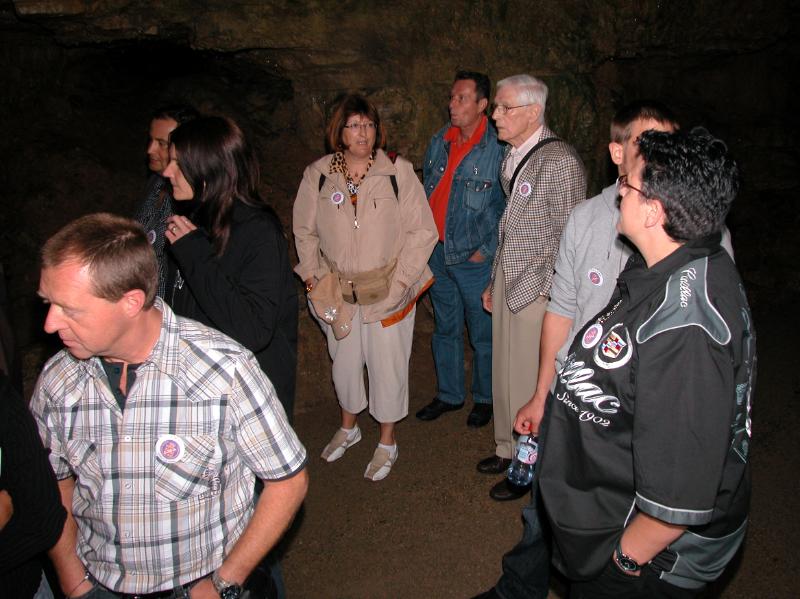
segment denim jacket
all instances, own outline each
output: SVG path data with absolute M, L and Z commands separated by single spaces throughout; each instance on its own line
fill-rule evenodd
M 479 141 L 462 160 L 454 174 L 447 209 L 444 246 L 445 263 L 449 265 L 465 262 L 478 248 L 486 260 L 493 260 L 498 242 L 498 222 L 505 208 L 505 198 L 499 180 L 499 170 L 504 154 L 504 146 L 498 141 L 495 127 L 488 121 L 485 132 Z M 423 165 L 423 177 L 425 192 L 429 199 L 446 170 L 450 144 L 443 139 L 450 125 L 447 125 L 433 136 L 426 152 Z

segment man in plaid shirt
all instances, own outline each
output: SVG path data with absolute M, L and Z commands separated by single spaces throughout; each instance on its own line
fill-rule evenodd
M 62 537 L 50 554 L 66 597 L 106 598 L 130 595 L 171 598 L 238 597 L 245 579 L 285 531 L 304 498 L 307 486 L 306 452 L 288 423 L 272 386 L 249 351 L 220 332 L 176 315 L 156 296 L 158 266 L 143 230 L 134 221 L 106 214 L 94 214 L 76 220 L 59 231 L 43 247 L 39 294 L 49 306 L 44 330 L 58 334 L 66 347 L 47 363 L 36 386 L 31 404 L 69 515 Z M 253 497 L 256 477 L 265 483 L 257 502 Z

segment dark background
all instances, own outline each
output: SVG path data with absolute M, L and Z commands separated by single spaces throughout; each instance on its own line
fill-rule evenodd
M 610 117 L 622 104 L 641 97 L 659 98 L 675 110 L 685 128 L 702 124 L 728 143 L 740 164 L 744 186 L 728 220 L 738 265 L 747 287 L 759 333 L 760 377 L 754 412 L 754 523 L 727 596 L 790 597 L 797 589 L 798 421 L 796 405 L 800 388 L 794 345 L 798 329 L 798 125 L 798 3 L 786 0 L 630 1 L 595 0 L 495 1 L 260 1 L 0 0 L 0 259 L 5 268 L 15 331 L 22 349 L 28 389 L 55 345 L 40 331 L 44 313 L 35 294 L 38 282 L 37 252 L 43 241 L 71 218 L 100 209 L 130 214 L 141 197 L 147 174 L 145 152 L 149 112 L 165 102 L 185 99 L 204 111 L 228 114 L 240 123 L 259 150 L 265 193 L 291 232 L 291 204 L 304 167 L 323 153 L 323 126 L 332 101 L 344 91 L 360 91 L 375 101 L 388 128 L 389 146 L 419 165 L 430 136 L 446 122 L 446 103 L 454 71 L 462 67 L 487 72 L 493 81 L 522 71 L 538 75 L 551 87 L 546 116 L 550 127 L 579 150 L 588 170 L 592 196 L 614 177 L 606 149 Z M 402 449 L 418 441 L 379 491 L 358 479 L 372 449 L 368 440 L 352 472 L 311 463 L 312 491 L 287 553 L 287 577 L 301 597 L 455 597 L 478 591 L 497 576 L 500 557 L 518 535 L 517 506 L 491 505 L 485 478 L 475 479 L 471 464 L 491 450 L 488 428 L 466 439 L 461 416 L 426 428 L 412 418 L 400 427 Z M 302 311 L 297 426 L 313 460 L 337 424 L 327 356 L 320 332 Z M 420 308 L 412 368 L 412 413 L 429 400 L 436 389 L 429 348 L 431 317 Z M 366 520 L 377 529 L 355 543 L 329 528 L 359 529 Z M 332 551 L 357 552 L 366 562 L 351 572 Z M 394 557 L 376 566 L 371 562 L 391 538 L 395 541 Z M 442 511 L 453 517 L 463 536 L 439 529 Z M 456 446 L 469 457 L 459 471 L 446 459 Z M 393 590 L 381 582 L 389 570 L 399 579 Z M 379 512 L 351 511 L 353 498 Z M 335 501 L 329 493 L 353 476 Z M 331 584 L 318 584 L 317 567 Z M 413 542 L 421 528 L 429 537 Z M 401 576 L 412 563 L 414 576 Z

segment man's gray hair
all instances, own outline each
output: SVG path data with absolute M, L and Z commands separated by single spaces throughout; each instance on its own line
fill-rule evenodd
M 539 104 L 542 108 L 542 113 L 544 113 L 548 94 L 548 87 L 544 82 L 528 74 L 518 74 L 503 79 L 497 82 L 497 90 L 507 85 L 513 86 L 517 92 L 517 101 L 521 104 Z

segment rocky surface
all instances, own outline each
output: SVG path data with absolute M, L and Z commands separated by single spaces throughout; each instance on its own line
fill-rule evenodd
M 292 193 L 304 165 L 323 151 L 322 132 L 331 104 L 344 91 L 359 90 L 376 101 L 388 126 L 391 147 L 419 163 L 430 135 L 446 120 L 446 98 L 454 69 L 467 67 L 487 71 L 493 80 L 525 70 L 542 76 L 552 88 L 547 118 L 554 129 L 578 148 L 590 173 L 590 191 L 597 191 L 609 177 L 605 148 L 609 118 L 620 104 L 640 96 L 659 97 L 673 106 L 687 125 L 704 123 L 734 146 L 746 175 L 744 191 L 730 222 L 743 272 L 755 291 L 795 293 L 800 285 L 800 277 L 785 257 L 798 217 L 787 207 L 797 191 L 796 127 L 783 119 L 795 104 L 789 91 L 798 66 L 797 5 L 789 0 L 683 3 L 658 1 L 480 1 L 431 3 L 421 0 L 375 3 L 359 1 L 325 2 L 186 0 L 152 3 L 117 0 L 17 0 L 0 3 L 0 83 L 7 92 L 1 100 L 7 137 L 0 142 L 0 152 L 13 173 L 4 203 L 31 202 L 30 185 L 16 181 L 20 175 L 36 179 L 45 200 L 17 215 L 10 224 L 45 223 L 34 212 L 69 203 L 82 212 L 112 203 L 122 209 L 135 202 L 140 169 L 141 135 L 150 109 L 167 98 L 184 97 L 206 110 L 230 114 L 240 120 L 262 150 L 265 177 L 280 212 L 288 219 Z M 48 159 L 36 175 L 27 175 L 28 152 Z M 19 249 L 35 250 L 46 231 L 32 232 Z M 88 187 L 101 197 L 82 203 Z

